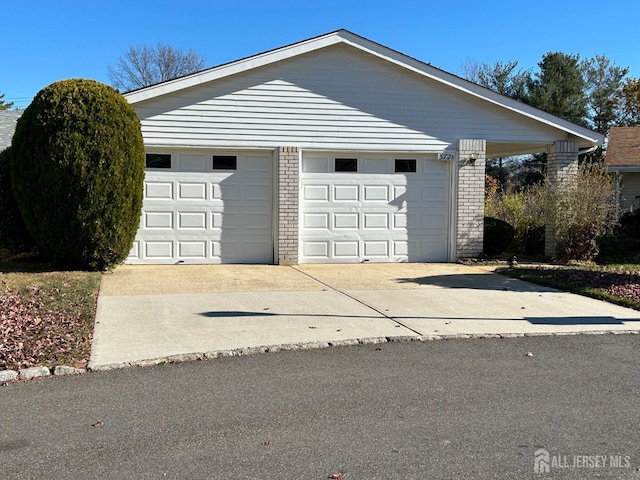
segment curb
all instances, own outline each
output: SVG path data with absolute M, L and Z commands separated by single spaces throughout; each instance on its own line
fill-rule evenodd
M 6 370 L 0 371 L 0 385 L 9 382 L 23 380 L 30 380 L 35 378 L 51 376 L 64 376 L 84 373 L 88 370 L 75 368 L 68 366 L 60 365 L 51 368 L 42 366 L 26 368 L 18 370 Z
M 34 367 L 17 370 L 6 370 L 0 371 L 0 386 L 5 386 L 10 383 L 29 380 L 42 377 L 75 375 L 89 372 L 106 371 L 134 367 L 143 367 L 215 359 L 229 357 L 236 357 L 268 353 L 322 349 L 332 347 L 340 347 L 362 345 L 374 345 L 388 343 L 425 342 L 446 340 L 481 339 L 503 339 L 533 337 L 593 335 L 640 335 L 640 330 L 595 330 L 579 332 L 547 332 L 484 334 L 415 335 L 379 337 L 370 337 L 355 339 L 346 339 L 331 341 L 322 341 L 241 348 L 171 355 L 157 358 L 127 362 L 90 366 L 86 369 L 80 369 L 61 365 L 53 367 Z
M 640 330 L 599 330 L 595 331 L 573 332 L 555 332 L 480 334 L 418 335 L 379 337 L 372 337 L 331 341 L 321 341 L 291 344 L 280 344 L 265 346 L 241 348 L 171 355 L 158 358 L 119 363 L 89 366 L 87 371 L 106 371 L 132 367 L 143 367 L 222 358 L 229 357 L 238 357 L 258 354 L 320 349 L 322 348 L 391 343 L 424 342 L 444 340 L 479 339 L 501 339 L 548 336 L 606 335 L 640 335 Z

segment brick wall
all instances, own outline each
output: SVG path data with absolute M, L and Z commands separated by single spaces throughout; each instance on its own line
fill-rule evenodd
M 456 258 L 475 257 L 481 254 L 483 249 L 484 217 L 484 180 L 486 149 L 486 141 L 478 139 L 460 139 L 458 143 L 458 184 L 457 207 L 456 252 Z M 473 165 L 468 159 L 472 154 L 476 156 L 476 160 Z
M 577 179 L 579 149 L 576 142 L 566 141 L 559 141 L 548 146 L 547 165 L 547 175 L 550 182 L 570 181 Z M 545 224 L 545 255 L 552 258 L 556 256 L 555 226 L 552 218 L 547 217 Z
M 299 172 L 300 156 L 298 147 L 278 147 L 278 217 L 277 256 L 278 264 L 298 264 L 299 215 Z

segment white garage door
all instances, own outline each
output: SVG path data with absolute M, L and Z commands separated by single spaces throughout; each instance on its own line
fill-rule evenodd
M 380 155 L 345 153 L 329 154 L 303 153 L 301 181 L 300 263 L 397 262 L 428 262 L 447 261 L 449 192 L 449 164 L 430 157 L 417 157 L 410 154 L 390 154 Z
M 143 212 L 138 233 L 127 263 L 159 264 L 180 263 L 273 263 L 272 221 L 273 189 L 273 162 L 271 153 L 192 151 L 148 152 L 145 176 Z

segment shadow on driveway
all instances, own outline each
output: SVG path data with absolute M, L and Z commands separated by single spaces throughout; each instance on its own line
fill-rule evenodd
M 417 285 L 430 286 L 436 286 L 445 288 L 462 289 L 488 290 L 503 291 L 530 292 L 548 292 L 557 290 L 552 288 L 534 284 L 496 274 L 456 274 L 438 275 L 410 278 L 398 278 L 396 282 L 403 283 L 413 283 Z
M 631 322 L 640 322 L 640 320 L 626 319 L 622 320 L 611 316 L 581 316 L 559 317 L 523 317 L 517 318 L 461 317 L 407 316 L 390 316 L 384 315 L 385 318 L 401 322 L 405 320 L 420 320 L 443 321 L 449 323 L 463 321 L 501 321 L 523 320 L 535 325 L 556 325 L 560 326 L 583 325 L 621 325 Z M 198 314 L 204 317 L 211 318 L 265 317 L 289 317 L 318 318 L 371 318 L 371 316 L 353 315 L 344 315 L 297 313 L 292 314 L 284 313 L 261 312 L 249 311 L 207 311 Z

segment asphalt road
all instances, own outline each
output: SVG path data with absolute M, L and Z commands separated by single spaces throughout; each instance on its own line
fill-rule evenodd
M 341 473 L 345 479 L 417 479 L 640 478 L 640 335 L 603 335 L 445 341 L 374 345 L 261 355 L 43 379 L 0 387 L 0 479 L 326 479 Z M 551 473 L 534 473 L 534 451 L 547 449 Z

